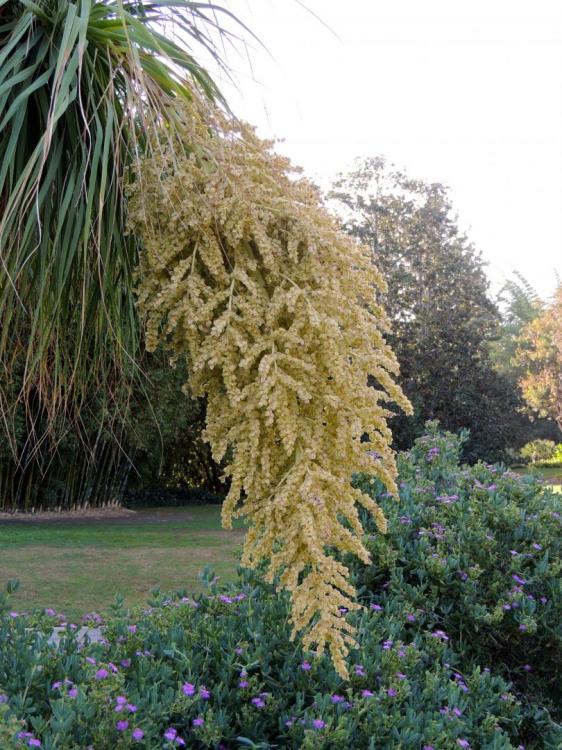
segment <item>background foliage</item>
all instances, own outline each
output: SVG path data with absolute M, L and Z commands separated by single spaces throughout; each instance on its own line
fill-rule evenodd
M 543 311 L 525 327 L 519 340 L 518 356 L 520 365 L 525 369 L 522 378 L 522 386 L 525 397 L 529 404 L 542 416 L 549 416 L 554 419 L 562 431 L 562 283 L 558 288 L 552 302 L 546 305 Z
M 533 437 L 535 427 L 522 412 L 523 402 L 517 383 L 518 372 L 496 365 L 504 356 L 510 363 L 516 348 L 514 341 L 517 331 L 541 309 L 537 300 L 529 297 L 519 285 L 512 283 L 504 292 L 511 304 L 503 321 L 498 308 L 491 299 L 484 264 L 480 255 L 458 229 L 446 188 L 441 184 L 412 179 L 379 157 L 361 161 L 354 172 L 339 178 L 329 195 L 344 218 L 347 231 L 370 247 L 388 283 L 388 291 L 384 303 L 392 323 L 392 334 L 389 339 L 401 367 L 400 381 L 414 408 L 414 417 L 399 415 L 392 422 L 395 445 L 405 450 L 420 433 L 426 419 L 437 419 L 450 430 L 470 429 L 470 436 L 463 447 L 465 458 L 494 460 L 505 456 L 508 448 L 517 448 Z

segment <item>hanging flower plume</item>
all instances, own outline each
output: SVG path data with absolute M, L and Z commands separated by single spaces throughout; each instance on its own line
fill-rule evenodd
M 163 341 L 176 355 L 187 355 L 190 391 L 208 397 L 206 437 L 217 461 L 225 461 L 231 488 L 222 510 L 223 526 L 230 527 L 234 516 L 249 520 L 241 564 L 253 567 L 266 560 L 269 579 L 290 592 L 293 634 L 304 631 L 304 648 L 329 649 L 337 671 L 346 677 L 345 658 L 355 639 L 341 608 L 358 609 L 346 567 L 337 557 L 350 552 L 368 563 L 358 505 L 369 509 L 383 532 L 386 520 L 377 504 L 350 484 L 352 472 L 369 471 L 395 493 L 395 468 L 387 419 L 390 401 L 409 411 L 411 407 L 393 379 L 398 363 L 383 337 L 388 322 L 376 296 L 386 287 L 367 250 L 345 235 L 323 206 L 317 188 L 298 176 L 288 160 L 273 152 L 271 143 L 259 139 L 251 128 L 195 99 L 184 110 L 177 131 L 161 130 L 149 156 L 140 161 L 129 189 L 130 226 L 144 243 L 138 278 L 139 307 L 146 319 L 148 348 Z

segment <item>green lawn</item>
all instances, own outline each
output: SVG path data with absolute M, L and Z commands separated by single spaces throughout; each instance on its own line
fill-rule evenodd
M 537 467 L 526 466 L 524 467 L 518 467 L 514 470 L 521 474 L 527 474 L 532 473 L 536 474 L 543 479 L 547 480 L 553 484 L 562 484 L 562 468 L 553 466 Z
M 131 520 L 5 523 L 0 525 L 0 587 L 10 578 L 19 578 L 21 587 L 13 599 L 13 608 L 23 610 L 34 607 L 52 607 L 72 618 L 93 610 L 103 613 L 113 601 L 116 593 L 123 594 L 127 605 L 144 603 L 154 587 L 159 586 L 163 591 L 183 588 L 194 590 L 200 588 L 198 574 L 205 565 L 211 565 L 221 580 L 233 579 L 243 539 L 243 529 L 221 530 L 219 505 L 183 508 L 140 510 Z

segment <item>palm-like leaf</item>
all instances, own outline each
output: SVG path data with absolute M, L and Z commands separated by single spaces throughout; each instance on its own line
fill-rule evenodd
M 217 19 L 231 13 L 211 3 L 182 0 L 74 0 L 0 0 L 0 367 L 0 412 L 6 421 L 10 415 L 6 384 L 17 366 L 22 373 L 20 398 L 26 403 L 39 401 L 50 425 L 63 414 L 74 420 L 91 389 L 111 396 L 133 372 L 139 334 L 131 281 L 138 250 L 136 239 L 125 232 L 125 209 L 121 179 L 133 153 L 143 146 L 143 122 L 173 116 L 175 99 L 189 96 L 195 88 L 216 101 L 222 98 L 212 79 L 189 51 L 193 44 L 222 61 L 213 40 L 220 34 L 229 36 Z M 173 39 L 165 33 L 172 23 L 176 32 Z

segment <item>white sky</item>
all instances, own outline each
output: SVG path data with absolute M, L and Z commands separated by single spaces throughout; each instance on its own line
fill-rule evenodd
M 296 0 L 222 0 L 224 4 L 255 32 L 270 54 L 250 41 L 251 70 L 244 54 L 227 53 L 237 75 L 238 90 L 223 86 L 235 114 L 257 126 L 260 135 L 285 139 L 278 147 L 322 186 L 339 172 L 348 169 L 355 157 L 383 155 L 415 176 L 448 184 L 460 224 L 483 254 L 495 286 L 516 268 L 544 295 L 550 295 L 556 284 L 554 269 L 562 273 L 562 0 L 303 0 L 304 5 L 337 33 L 337 37 Z

